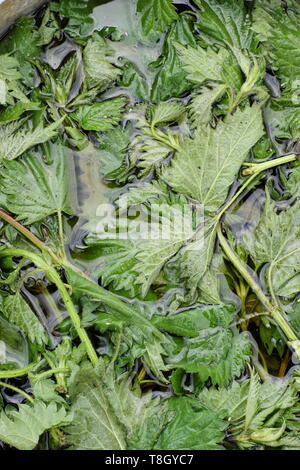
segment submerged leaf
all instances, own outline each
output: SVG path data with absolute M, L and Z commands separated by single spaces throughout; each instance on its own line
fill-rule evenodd
M 195 46 L 196 44 L 195 36 L 193 34 L 193 18 L 189 15 L 182 14 L 178 18 L 171 26 L 169 32 L 167 33 L 163 47 L 162 54 L 157 61 L 151 64 L 152 68 L 157 71 L 151 90 L 151 101 L 155 103 L 166 100 L 173 97 L 178 97 L 191 88 L 186 76 L 186 73 L 183 69 L 176 46 L 177 43 L 184 46 L 189 45 Z
M 155 34 L 164 32 L 167 26 L 173 22 L 177 17 L 176 11 L 174 5 L 172 4 L 172 0 L 137 0 L 137 12 L 141 14 L 141 22 L 144 34 L 147 35 L 151 34 L 151 38 L 155 36 Z

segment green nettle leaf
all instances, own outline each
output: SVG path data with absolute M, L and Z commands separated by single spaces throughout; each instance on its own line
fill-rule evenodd
M 1 105 L 5 105 L 7 100 L 7 86 L 6 82 L 2 79 L 0 79 L 0 103 Z
M 118 200 L 118 204 L 121 208 L 125 203 L 129 206 L 133 206 L 138 204 L 149 203 L 154 203 L 159 200 L 161 201 L 170 202 L 170 193 L 168 193 L 168 189 L 166 184 L 153 180 L 149 183 L 146 182 L 142 185 L 129 187 L 127 192 L 120 196 Z
M 148 222 L 148 210 L 146 206 L 137 208 L 131 207 L 130 215 L 135 216 L 140 212 L 139 216 L 131 221 L 126 218 L 119 219 L 118 231 L 128 239 L 116 239 L 115 232 L 116 227 L 111 227 L 114 231 L 109 239 L 106 232 L 88 236 L 87 244 L 99 249 L 100 268 L 95 271 L 105 286 L 112 284 L 115 289 L 121 289 L 126 288 L 131 290 L 134 285 L 140 286 L 142 296 L 145 297 L 151 285 L 158 276 L 165 263 L 177 253 L 180 249 L 195 233 L 193 225 L 193 209 L 186 201 L 182 200 L 175 204 L 157 202 L 151 206 L 151 226 Z
M 248 106 L 243 111 L 239 110 L 235 113 L 226 117 L 223 122 L 219 122 L 215 129 L 208 126 L 199 128 L 193 139 L 186 139 L 181 148 L 172 160 L 171 165 L 162 169 L 161 178 L 176 191 L 197 200 L 204 205 L 205 211 L 216 212 L 225 201 L 229 189 L 236 178 L 240 168 L 250 150 L 264 133 L 262 121 L 261 110 L 259 106 Z
M 211 121 L 212 117 L 212 110 L 213 104 L 222 98 L 225 93 L 227 89 L 227 85 L 217 84 L 213 84 L 209 87 L 202 87 L 198 90 L 195 91 L 189 104 L 189 113 L 191 121 L 192 127 L 196 128 L 199 126 L 207 124 Z
M 151 112 L 151 125 L 154 126 L 161 125 L 167 123 L 174 122 L 178 122 L 182 118 L 185 113 L 185 107 L 182 102 L 178 101 L 171 101 L 167 102 L 163 102 L 157 105 L 152 107 Z
M 114 50 L 109 45 L 107 41 L 97 33 L 95 32 L 88 42 L 83 51 L 83 59 L 86 76 L 86 82 L 89 88 L 98 87 L 99 92 L 103 91 L 113 84 L 112 83 L 118 79 L 122 72 L 121 70 L 114 65 L 115 60 L 114 57 Z
M 200 380 L 204 383 L 209 377 L 214 384 L 225 386 L 234 378 L 240 376 L 249 360 L 252 353 L 252 348 L 251 343 L 247 334 L 236 334 L 230 327 L 232 320 L 232 307 L 220 306 L 212 309 L 205 308 L 197 310 L 197 325 L 198 329 L 197 336 L 191 335 L 183 337 L 182 344 L 174 356 L 169 356 L 166 360 L 169 369 L 177 368 L 181 368 L 188 372 L 198 373 Z M 165 318 L 164 329 L 173 333 L 180 334 L 180 330 L 183 315 L 189 316 L 190 311 L 186 311 L 181 317 L 176 324 L 176 316 Z M 195 316 L 195 311 L 192 309 L 192 315 Z
M 227 298 L 227 302 L 230 302 L 230 300 L 234 303 L 232 296 L 232 291 L 231 291 L 224 273 L 226 272 L 226 267 L 222 255 L 215 253 L 212 258 L 209 269 L 205 272 L 201 279 L 198 286 L 200 290 L 200 295 L 199 302 L 206 304 L 221 304 L 225 297 Z M 194 270 L 196 267 L 194 263 Z M 187 284 L 188 286 L 188 280 L 186 280 Z M 187 267 L 185 264 L 185 270 Z
M 67 404 L 62 396 L 58 394 L 57 390 L 57 384 L 53 380 L 49 379 L 42 379 L 34 383 L 34 379 L 31 382 L 32 389 L 35 399 L 40 400 L 46 403 L 52 403 L 54 402 L 56 403 Z
M 168 142 L 157 140 L 150 130 L 150 126 L 148 124 L 143 128 L 141 130 L 141 134 L 138 134 L 131 142 L 129 147 L 130 155 L 130 162 L 140 168 L 140 176 L 142 177 L 147 175 L 152 170 L 160 166 L 162 163 L 174 150 Z
M 175 7 L 172 3 L 172 0 L 137 0 L 137 12 L 141 14 L 141 21 L 143 32 L 146 36 L 150 35 L 151 38 L 155 38 L 158 34 L 164 32 L 169 25 L 175 20 L 177 19 L 177 15 Z
M 300 166 L 295 166 L 297 167 L 292 168 L 287 179 L 284 182 L 284 187 L 287 192 L 292 196 L 299 198 L 300 194 Z
M 78 372 L 75 377 L 75 382 L 71 390 L 72 403 L 71 410 L 74 418 L 71 426 L 67 427 L 68 441 L 72 448 L 78 450 L 126 450 L 126 435 L 123 427 L 110 404 L 105 389 L 102 384 L 102 379 L 96 375 L 91 367 L 87 367 Z
M 29 129 L 24 125 L 22 127 L 22 120 L 15 123 L 0 126 L 0 163 L 4 160 L 11 160 L 15 159 L 32 147 L 38 144 L 45 143 L 57 134 L 59 126 L 61 126 L 62 120 L 57 121 L 45 127 L 40 123 L 35 129 Z
M 130 291 L 133 289 L 137 276 L 134 270 L 132 270 L 136 263 L 135 257 L 138 251 L 136 244 L 132 241 L 128 240 L 100 240 L 95 237 L 91 236 L 86 239 L 86 244 L 94 250 L 97 250 L 97 258 L 99 257 L 101 261 L 99 270 L 97 270 L 97 275 L 101 277 L 101 281 L 104 286 L 111 285 L 116 289 L 123 289 Z
M 199 26 L 202 33 L 205 33 L 207 42 L 237 47 L 241 49 L 251 49 L 254 45 L 253 36 L 253 32 L 251 29 L 251 20 L 246 8 L 245 2 L 232 0 L 194 0 L 201 10 Z
M 104 363 L 100 362 L 94 371 L 89 364 L 84 365 L 79 372 L 75 375 L 71 389 L 71 394 L 73 402 L 71 409 L 74 415 L 74 420 L 71 426 L 67 428 L 69 443 L 76 449 L 99 450 L 116 449 L 123 450 L 128 447 L 126 442 L 132 443 L 139 438 L 140 440 L 137 448 L 151 448 L 146 445 L 154 438 L 152 429 L 153 423 L 157 426 L 155 431 L 158 435 L 173 416 L 157 399 L 153 401 L 151 392 L 143 395 L 138 388 L 131 390 L 127 375 L 117 380 L 112 367 L 105 368 Z
M 203 389 L 199 395 L 201 405 L 216 412 L 222 413 L 229 423 L 229 432 L 241 448 L 249 448 L 254 447 L 258 444 L 270 447 L 279 447 L 283 445 L 299 448 L 299 434 L 289 432 L 293 429 L 293 421 L 297 412 L 297 388 L 293 382 L 286 379 L 279 380 L 269 377 L 262 383 L 257 375 L 252 372 L 250 378 L 240 383 L 235 382 L 228 388 L 214 389 L 216 388 Z
M 40 36 L 34 27 L 35 22 L 33 18 L 29 17 L 21 17 L 16 22 L 14 27 L 0 43 L 0 54 L 12 54 L 19 64 L 19 71 L 22 76 L 23 81 L 28 85 L 32 86 L 34 75 L 34 69 L 30 61 L 31 60 L 37 58 L 41 52 L 39 45 Z M 2 73 L 2 66 L 1 71 Z
M 197 288 L 204 289 L 208 287 L 207 284 L 210 284 L 211 280 L 206 278 L 211 276 L 209 272 L 213 256 L 216 239 L 216 220 L 212 218 L 206 217 L 204 223 L 204 228 L 200 239 L 192 241 L 182 249 L 178 256 L 181 269 L 181 277 L 185 280 L 187 288 L 193 293 L 195 292 Z
M 58 408 L 56 404 L 54 403 L 47 405 L 37 399 L 32 406 L 24 404 L 19 405 L 19 410 L 11 410 L 2 411 L 0 415 L 0 440 L 20 450 L 33 450 L 38 443 L 39 438 L 45 431 L 54 427 L 63 426 L 69 423 L 71 417 L 67 415 L 65 408 Z
M 97 3 L 93 1 L 87 0 L 61 0 L 59 3 L 55 2 L 51 2 L 50 7 L 51 10 L 59 12 L 62 16 L 69 19 L 67 26 L 64 28 L 66 32 L 77 39 L 87 36 L 93 31 L 94 27 L 94 20 L 91 15 L 93 8 Z
M 133 431 L 129 435 L 127 439 L 127 450 L 149 450 L 154 449 L 157 442 L 162 432 L 173 418 L 175 413 L 169 410 L 167 401 L 159 403 L 159 406 L 151 406 L 145 409 L 143 423 Z
M 42 22 L 39 28 L 39 32 L 40 38 L 38 44 L 40 46 L 46 45 L 50 43 L 51 42 L 53 38 L 60 38 L 59 24 L 50 8 L 47 8 L 47 9 L 42 20 Z
M 126 156 L 126 151 L 128 146 L 130 142 L 130 138 L 131 132 L 130 126 L 123 127 L 117 126 L 102 134 L 98 134 L 97 138 L 101 144 L 97 147 L 98 151 L 96 155 L 100 162 L 100 172 L 105 175 L 108 180 L 114 177 L 110 174 L 122 166 L 123 161 Z
M 175 419 L 163 430 L 157 442 L 153 448 L 158 449 L 170 450 L 174 449 L 179 450 L 216 450 L 221 449 L 220 444 L 224 438 L 224 432 L 227 427 L 227 425 L 217 413 L 202 408 L 196 400 L 182 397 L 183 398 L 172 398 L 168 400 L 168 407 L 170 411 L 174 411 L 176 415 Z
M 167 343 L 168 341 L 164 334 L 159 331 L 147 318 L 136 309 L 125 304 L 121 314 L 113 307 L 114 316 L 120 320 L 125 324 L 139 329 L 141 336 L 148 341 L 153 341 L 154 338 Z M 66 272 L 69 282 L 72 287 L 74 294 L 81 295 L 79 296 L 85 295 L 95 301 L 103 302 L 103 293 L 98 284 L 86 278 L 79 274 L 71 268 L 66 267 Z M 105 297 L 108 301 L 108 304 L 115 304 L 114 300 L 115 298 L 111 293 L 111 298 L 107 291 L 105 291 Z
M 211 106 L 214 101 L 219 98 L 219 91 L 223 95 L 226 89 L 234 90 L 235 94 L 230 99 L 229 111 L 231 112 L 246 98 L 250 95 L 256 95 L 257 101 L 264 101 L 268 96 L 267 90 L 262 86 L 262 80 L 265 73 L 265 63 L 263 59 L 256 59 L 256 57 L 250 54 L 245 54 L 238 48 L 232 46 L 232 51 L 234 55 L 229 55 L 228 50 L 221 48 L 217 53 L 213 48 L 209 47 L 205 49 L 199 46 L 196 48 L 176 45 L 184 69 L 187 73 L 187 76 L 190 81 L 198 85 L 209 84 L 210 86 L 203 95 L 208 102 L 204 106 Z M 225 88 L 217 87 L 218 82 L 223 83 Z
M 262 216 L 253 234 L 249 233 L 244 239 L 246 249 L 258 268 L 262 268 L 266 264 L 265 278 L 271 294 L 289 298 L 299 292 L 300 267 L 300 233 L 299 229 L 300 213 L 300 205 L 299 201 L 292 206 L 285 210 L 278 212 L 275 202 L 271 200 L 268 192 Z
M 165 102 L 158 105 L 146 106 L 138 106 L 126 116 L 131 119 L 137 131 L 137 135 L 131 140 L 129 148 L 129 157 L 131 165 L 135 165 L 141 168 L 139 177 L 145 176 L 152 170 L 160 166 L 164 159 L 166 159 L 170 153 L 177 149 L 179 145 L 180 135 L 171 130 L 165 129 L 161 130 L 158 126 L 162 126 L 163 122 L 161 119 L 166 119 L 165 124 L 173 121 L 179 123 L 184 117 L 184 109 L 182 104 L 177 102 Z
M 220 449 L 218 443 L 222 442 L 227 425 L 216 412 L 207 410 L 200 406 L 197 400 L 185 398 L 179 400 L 174 398 L 163 401 L 151 399 L 151 393 L 141 395 L 140 390 L 130 390 L 126 376 L 117 381 L 111 367 L 104 369 L 101 362 L 95 371 L 87 365 L 78 372 L 71 388 L 71 396 L 74 401 L 71 410 L 74 415 L 74 422 L 66 430 L 68 434 L 68 440 L 73 449 L 101 450 L 112 449 L 123 450 L 127 448 L 132 449 Z
M 1 193 L 5 195 L 5 206 L 9 211 L 18 215 L 18 219 L 26 224 L 30 224 L 57 212 L 64 212 L 71 215 L 73 211 L 69 191 L 72 181 L 74 181 L 74 174 L 68 152 L 66 148 L 60 145 L 51 144 L 51 152 L 52 164 L 43 163 L 41 159 L 36 154 L 28 155 L 21 160 L 5 163 L 5 169 L 0 178 L 0 187 Z
M 184 398 L 172 398 L 167 400 L 159 407 L 153 410 L 157 412 L 147 416 L 143 424 L 128 440 L 128 449 L 146 450 L 148 449 L 163 450 L 184 450 L 188 449 L 199 450 L 216 450 L 221 449 L 220 444 L 224 438 L 224 432 L 227 426 L 218 413 L 205 409 L 194 399 Z
M 158 327 L 172 334 L 179 336 L 197 337 L 199 335 L 199 331 L 207 328 L 219 326 L 221 324 L 227 325 L 231 321 L 234 308 L 230 306 L 215 305 L 217 306 L 210 306 L 199 308 L 184 310 L 183 312 L 174 314 L 166 317 L 159 315 L 154 316 L 151 321 Z
M 281 139 L 290 139 L 296 142 L 299 138 L 300 134 L 300 109 L 298 102 L 293 105 L 293 99 L 298 100 L 298 84 L 296 79 L 295 84 L 295 89 L 287 90 L 279 99 L 273 99 L 268 105 L 265 110 L 266 118 L 273 130 L 274 137 Z
M 5 297 L 3 304 L 3 314 L 8 320 L 19 328 L 24 331 L 24 332 L 30 340 L 30 341 L 39 345 L 42 345 L 48 342 L 48 337 L 46 332 L 39 320 L 31 309 L 27 303 L 19 293 Z
M 259 41 L 264 42 L 270 38 L 272 34 L 272 20 L 278 11 L 281 15 L 285 13 L 282 2 L 281 0 L 271 0 L 266 3 L 264 0 L 256 0 L 254 8 L 252 14 L 253 19 L 251 29 L 255 32 L 257 37 Z
M 100 103 L 96 103 L 92 105 L 88 105 L 80 107 L 72 116 L 79 124 L 83 129 L 88 130 L 103 131 L 103 132 L 111 130 L 115 126 L 119 123 L 121 119 L 124 112 L 124 109 L 127 103 L 127 99 L 121 96 Z
M 0 125 L 9 123 L 18 120 L 24 112 L 29 111 L 35 110 L 39 110 L 40 108 L 39 103 L 29 102 L 28 103 L 24 102 L 19 102 L 14 105 L 8 107 L 0 113 Z
M 287 9 L 287 13 L 284 14 L 281 9 L 270 15 L 270 35 L 266 44 L 267 48 L 270 52 L 275 68 L 279 70 L 280 75 L 284 80 L 283 85 L 287 81 L 298 80 L 300 71 L 299 62 L 299 50 L 298 46 L 300 37 L 299 27 L 300 21 L 300 9 L 298 4 L 294 1 L 292 10 Z
M 118 362 L 121 363 L 121 367 L 128 365 L 131 369 L 136 359 L 141 358 L 147 369 L 151 371 L 160 382 L 168 384 L 169 380 L 164 376 L 165 366 L 163 358 L 167 353 L 164 347 L 172 345 L 172 341 L 152 325 L 150 328 L 151 323 L 147 321 L 143 311 L 140 308 L 140 315 L 138 318 L 136 314 L 124 316 L 115 311 L 110 314 L 101 314 L 96 321 L 95 325 L 102 333 L 108 330 L 118 331 L 122 331 L 122 335 L 120 349 L 121 357 L 118 358 Z M 144 322 L 144 328 L 142 325 Z
M 187 77 L 190 81 L 200 85 L 207 81 L 223 81 L 222 74 L 225 62 L 229 55 L 228 51 L 222 48 L 217 53 L 211 48 L 205 49 L 197 45 L 197 48 L 191 47 L 184 47 L 178 44 L 177 43 L 176 48 L 180 55 L 180 59 L 183 64 L 183 68 L 187 73 Z
M 118 86 L 127 87 L 130 92 L 136 97 L 147 102 L 149 99 L 149 87 L 148 82 L 144 74 L 141 73 L 138 68 L 137 65 L 128 60 L 122 58 L 122 75 L 119 81 L 117 82 Z
M 4 55 L 0 55 L 0 78 L 3 80 L 11 81 L 18 80 L 22 77 L 19 71 L 19 63 L 17 59 L 13 57 L 8 54 L 2 54 Z
M 208 409 L 218 412 L 224 412 L 225 410 L 227 416 L 230 417 L 233 423 L 241 421 L 244 417 L 247 404 L 249 385 L 249 381 L 245 380 L 240 383 L 235 381 L 227 388 L 223 387 L 218 389 L 214 387 L 204 388 L 199 395 L 199 400 L 202 406 Z
M 118 380 L 115 378 L 115 374 L 112 367 L 109 367 L 106 371 L 105 378 L 103 382 L 103 387 L 105 390 L 107 399 L 115 414 L 126 430 L 128 436 L 134 433 L 137 429 L 142 427 L 146 419 L 158 412 L 160 407 L 158 399 L 153 400 L 151 392 L 142 395 L 141 390 L 137 387 L 134 389 L 130 389 L 128 382 L 128 376 L 126 375 Z

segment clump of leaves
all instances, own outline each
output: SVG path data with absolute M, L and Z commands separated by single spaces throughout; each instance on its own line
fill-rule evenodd
M 23 450 L 39 448 L 83 450 L 138 450 L 299 449 L 299 366 L 300 351 L 299 294 L 299 147 L 298 52 L 300 6 L 295 0 L 273 1 L 196 0 L 180 6 L 171 0 L 123 0 L 127 16 L 122 26 L 114 11 L 118 2 L 64 0 L 50 3 L 38 15 L 20 18 L 0 43 L 0 436 L 3 445 Z M 17 395 L 10 404 L 5 389 Z

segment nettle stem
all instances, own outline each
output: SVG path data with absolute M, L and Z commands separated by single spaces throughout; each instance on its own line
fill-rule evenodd
M 249 175 L 261 173 L 261 172 L 266 170 L 277 166 L 295 161 L 299 157 L 295 154 L 289 154 L 291 155 L 286 155 L 281 157 L 275 158 L 275 159 L 260 163 L 244 163 L 244 167 L 245 166 L 249 167 L 246 169 L 242 171 L 243 175 Z
M 57 215 L 58 221 L 59 233 L 60 247 L 61 255 L 64 259 L 66 256 L 65 251 L 64 232 L 63 227 L 63 223 L 62 212 L 58 210 Z
M 67 368 L 54 368 L 52 369 L 51 369 L 36 375 L 34 375 L 31 377 L 30 378 L 33 383 L 36 383 L 40 381 L 53 375 L 61 374 L 65 374 L 70 372 L 71 371 Z
M 7 379 L 12 378 L 21 377 L 28 374 L 37 364 L 38 363 L 32 363 L 22 368 L 16 369 L 4 370 L 0 370 L 0 379 Z
M 251 185 L 262 172 L 268 169 L 284 164 L 294 161 L 298 158 L 299 155 L 291 154 L 281 157 L 279 157 L 269 161 L 260 163 L 248 163 L 246 162 L 242 165 L 248 167 L 247 169 L 243 170 L 242 174 L 246 176 L 247 175 L 251 175 L 229 201 L 222 207 L 220 211 L 217 215 L 218 222 L 222 216 L 244 191 L 247 188 Z
M 60 258 L 54 254 L 52 250 L 28 229 L 4 211 L 5 210 L 0 209 L 0 218 L 7 222 L 8 223 L 12 226 L 30 241 L 38 248 L 44 253 L 50 255 L 50 256 L 56 263 L 60 263 Z
M 25 258 L 31 260 L 39 268 L 43 270 L 47 278 L 56 285 L 61 295 L 77 333 L 82 343 L 85 345 L 86 351 L 92 363 L 95 365 L 97 361 L 97 355 L 85 330 L 81 326 L 81 321 L 70 296 L 63 282 L 54 267 L 46 263 L 46 261 L 39 255 L 20 249 L 6 249 L 1 251 L 2 256 L 12 256 Z
M 21 395 L 27 400 L 32 403 L 34 403 L 34 399 L 28 394 L 22 390 L 10 384 L 0 381 L 0 386 L 4 388 L 6 388 L 12 390 L 17 393 Z
M 297 355 L 300 359 L 300 341 L 288 322 L 284 317 L 278 307 L 273 306 L 259 285 L 252 276 L 240 259 L 224 236 L 220 224 L 217 230 L 218 239 L 223 250 L 229 260 L 244 279 L 260 301 L 264 306 L 277 325 L 282 331 L 288 339 L 290 345 L 294 348 Z

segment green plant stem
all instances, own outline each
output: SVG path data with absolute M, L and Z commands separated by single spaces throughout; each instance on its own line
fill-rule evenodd
M 260 163 L 244 163 L 244 166 L 248 166 L 248 168 L 244 170 L 243 171 L 243 175 L 249 175 L 261 173 L 261 172 L 274 167 L 294 161 L 298 158 L 298 156 L 294 154 L 289 154 L 291 155 L 286 155 L 281 157 L 275 158 L 275 159 Z
M 34 399 L 32 397 L 22 390 L 14 386 L 1 381 L 0 382 L 0 386 L 10 389 L 23 396 L 24 398 L 32 403 L 34 403 Z
M 56 285 L 61 295 L 77 333 L 80 339 L 85 346 L 88 355 L 92 363 L 95 365 L 97 361 L 97 355 L 87 334 L 85 330 L 81 326 L 80 318 L 75 308 L 71 298 L 60 277 L 56 271 L 53 267 L 48 265 L 39 255 L 20 249 L 6 249 L 1 252 L 2 255 L 7 256 L 14 256 L 21 257 L 29 259 L 35 263 L 37 267 L 43 269 L 47 278 Z
M 97 363 L 98 358 L 96 353 L 88 336 L 84 328 L 81 327 L 81 323 L 80 318 L 76 310 L 71 298 L 60 277 L 55 270 L 51 270 L 48 274 L 49 280 L 55 283 L 59 290 L 65 305 L 68 311 L 75 328 L 79 337 L 81 341 L 85 346 L 88 355 L 93 365 Z
M 251 275 L 243 264 L 222 233 L 221 227 L 219 224 L 217 231 L 218 238 L 221 246 L 224 252 L 229 260 L 234 266 L 239 273 L 244 279 L 248 284 L 257 297 L 264 306 L 274 320 L 277 325 L 283 332 L 287 338 L 291 342 L 298 341 L 298 338 L 278 308 L 273 306 L 260 287 Z
M 59 235 L 61 250 L 61 255 L 64 259 L 66 257 L 65 250 L 64 234 L 63 227 L 63 223 L 62 212 L 58 210 L 57 215 L 58 219 Z
M 36 363 L 32 363 L 22 368 L 9 370 L 3 371 L 0 370 L 0 379 L 6 379 L 20 377 L 28 374 L 36 365 Z
M 65 390 L 66 389 L 66 385 L 65 380 L 64 373 L 55 373 L 55 379 L 56 381 L 58 386 Z M 43 355 L 45 359 L 50 367 L 51 370 L 55 370 L 59 368 L 59 369 L 63 369 L 66 367 L 56 367 L 55 363 L 51 360 L 51 357 L 49 357 L 48 353 L 44 352 Z
M 0 208 L 0 218 L 7 222 L 8 223 L 21 233 L 28 239 L 36 246 L 41 250 L 43 251 L 44 250 L 46 245 L 41 241 L 25 227 L 4 211 Z
M 7 222 L 17 230 L 36 246 L 38 248 L 44 253 L 46 253 L 51 256 L 51 257 L 56 263 L 60 264 L 61 261 L 58 256 L 56 256 L 50 248 L 25 227 L 4 211 L 0 208 L 0 218 Z
M 259 174 L 268 169 L 293 161 L 297 160 L 297 155 L 293 154 L 285 156 L 276 158 L 270 161 L 264 162 L 259 164 L 247 163 L 247 162 L 242 165 L 250 167 L 243 171 L 243 175 L 252 175 L 245 182 L 233 197 L 222 207 L 220 211 L 217 215 L 217 221 L 219 221 L 222 216 L 244 191 L 248 187 L 252 184 L 259 175 Z
M 264 356 L 260 350 L 258 350 L 258 354 L 261 360 L 262 365 L 264 370 L 268 373 L 268 368 L 267 363 Z
M 119 354 L 121 343 L 122 336 L 123 332 L 121 331 L 120 330 L 118 337 L 116 346 L 114 354 L 112 359 L 110 363 L 110 365 L 114 364 Z
M 155 128 L 155 126 L 151 126 L 151 132 L 144 132 L 147 134 L 151 137 L 164 144 L 174 150 L 177 151 L 180 149 L 180 146 L 173 138 L 171 142 L 171 140 L 167 135 L 160 131 Z
M 268 372 L 259 361 L 257 357 L 253 357 L 252 360 L 254 366 L 262 381 L 266 381 L 269 377 L 269 373 Z
M 69 369 L 67 368 L 55 368 L 48 370 L 39 374 L 32 376 L 31 379 L 34 383 L 39 382 L 39 381 L 49 377 L 56 374 L 65 373 L 69 372 Z
M 238 198 L 244 191 L 247 187 L 249 187 L 252 182 L 257 178 L 258 174 L 259 173 L 256 173 L 249 178 L 248 178 L 238 191 L 234 195 L 223 207 L 217 215 L 217 221 L 219 221 L 223 215 L 229 208 Z

